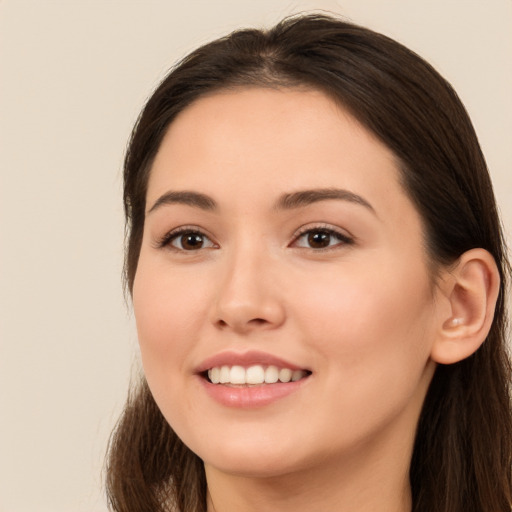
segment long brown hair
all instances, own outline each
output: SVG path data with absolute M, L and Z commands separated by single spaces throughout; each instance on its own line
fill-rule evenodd
M 304 87 L 320 90 L 341 104 L 393 151 L 400 163 L 401 181 L 423 219 L 426 245 L 433 266 L 452 263 L 465 251 L 479 247 L 488 250 L 496 261 L 502 282 L 493 324 L 487 339 L 477 353 L 455 365 L 438 365 L 419 420 L 410 470 L 414 512 L 503 512 L 512 510 L 512 427 L 509 389 L 511 370 L 506 351 L 506 321 L 505 292 L 510 271 L 488 170 L 469 117 L 453 89 L 430 65 L 402 45 L 378 33 L 329 16 L 311 15 L 288 18 L 269 30 L 241 30 L 199 48 L 177 65 L 162 82 L 145 106 L 134 128 L 126 156 L 124 175 L 124 201 L 127 224 L 127 245 L 124 274 L 130 292 L 136 272 L 144 225 L 146 190 L 152 162 L 168 127 L 178 113 L 200 97 L 217 90 L 248 86 L 281 88 Z M 206 511 L 206 483 L 202 461 L 182 443 L 160 413 L 144 380 L 130 395 L 125 410 L 111 439 L 107 467 L 107 491 L 111 509 L 117 512 L 161 511 L 198 512 Z

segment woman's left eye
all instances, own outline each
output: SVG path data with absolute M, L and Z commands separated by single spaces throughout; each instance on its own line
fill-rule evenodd
M 302 247 L 319 250 L 325 249 L 340 245 L 350 244 L 354 241 L 347 236 L 344 235 L 333 230 L 322 228 L 318 228 L 305 231 L 296 238 L 293 245 L 297 247 Z

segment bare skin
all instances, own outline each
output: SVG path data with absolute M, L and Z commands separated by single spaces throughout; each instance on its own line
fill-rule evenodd
M 209 491 L 208 512 L 411 512 L 411 496 L 408 475 L 416 424 L 436 363 L 431 353 L 447 354 L 438 347 L 440 327 L 454 314 L 447 289 L 433 285 L 424 248 L 421 219 L 399 182 L 396 162 L 391 152 L 356 121 L 324 95 L 316 91 L 251 89 L 214 94 L 199 100 L 179 115 L 166 134 L 151 170 L 147 196 L 147 216 L 133 296 L 142 359 L 148 383 L 163 414 L 181 439 L 204 461 Z M 281 368 L 299 371 L 299 381 L 257 384 L 214 383 L 207 372 L 237 365 L 269 367 L 264 361 L 276 360 Z

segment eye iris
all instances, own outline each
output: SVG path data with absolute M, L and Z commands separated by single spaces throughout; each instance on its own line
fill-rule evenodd
M 202 247 L 204 240 L 202 235 L 195 233 L 188 233 L 181 236 L 181 244 L 184 250 L 189 250 L 198 249 Z
M 329 246 L 331 239 L 331 234 L 325 231 L 315 231 L 308 234 L 308 243 L 310 247 L 315 248 L 324 248 Z

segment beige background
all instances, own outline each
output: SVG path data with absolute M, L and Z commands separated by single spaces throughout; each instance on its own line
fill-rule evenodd
M 220 0 L 183 1 L 0 0 L 0 429 L 0 512 L 106 512 L 100 475 L 106 440 L 124 400 L 131 368 L 137 353 L 133 322 L 121 291 L 122 230 L 120 169 L 126 139 L 144 99 L 174 61 L 198 45 L 239 26 L 269 24 L 290 13 L 313 8 L 332 10 L 398 39 L 431 61 L 454 85 L 471 113 L 489 164 L 509 237 L 512 230 L 512 0 L 342 0 L 338 1 Z

